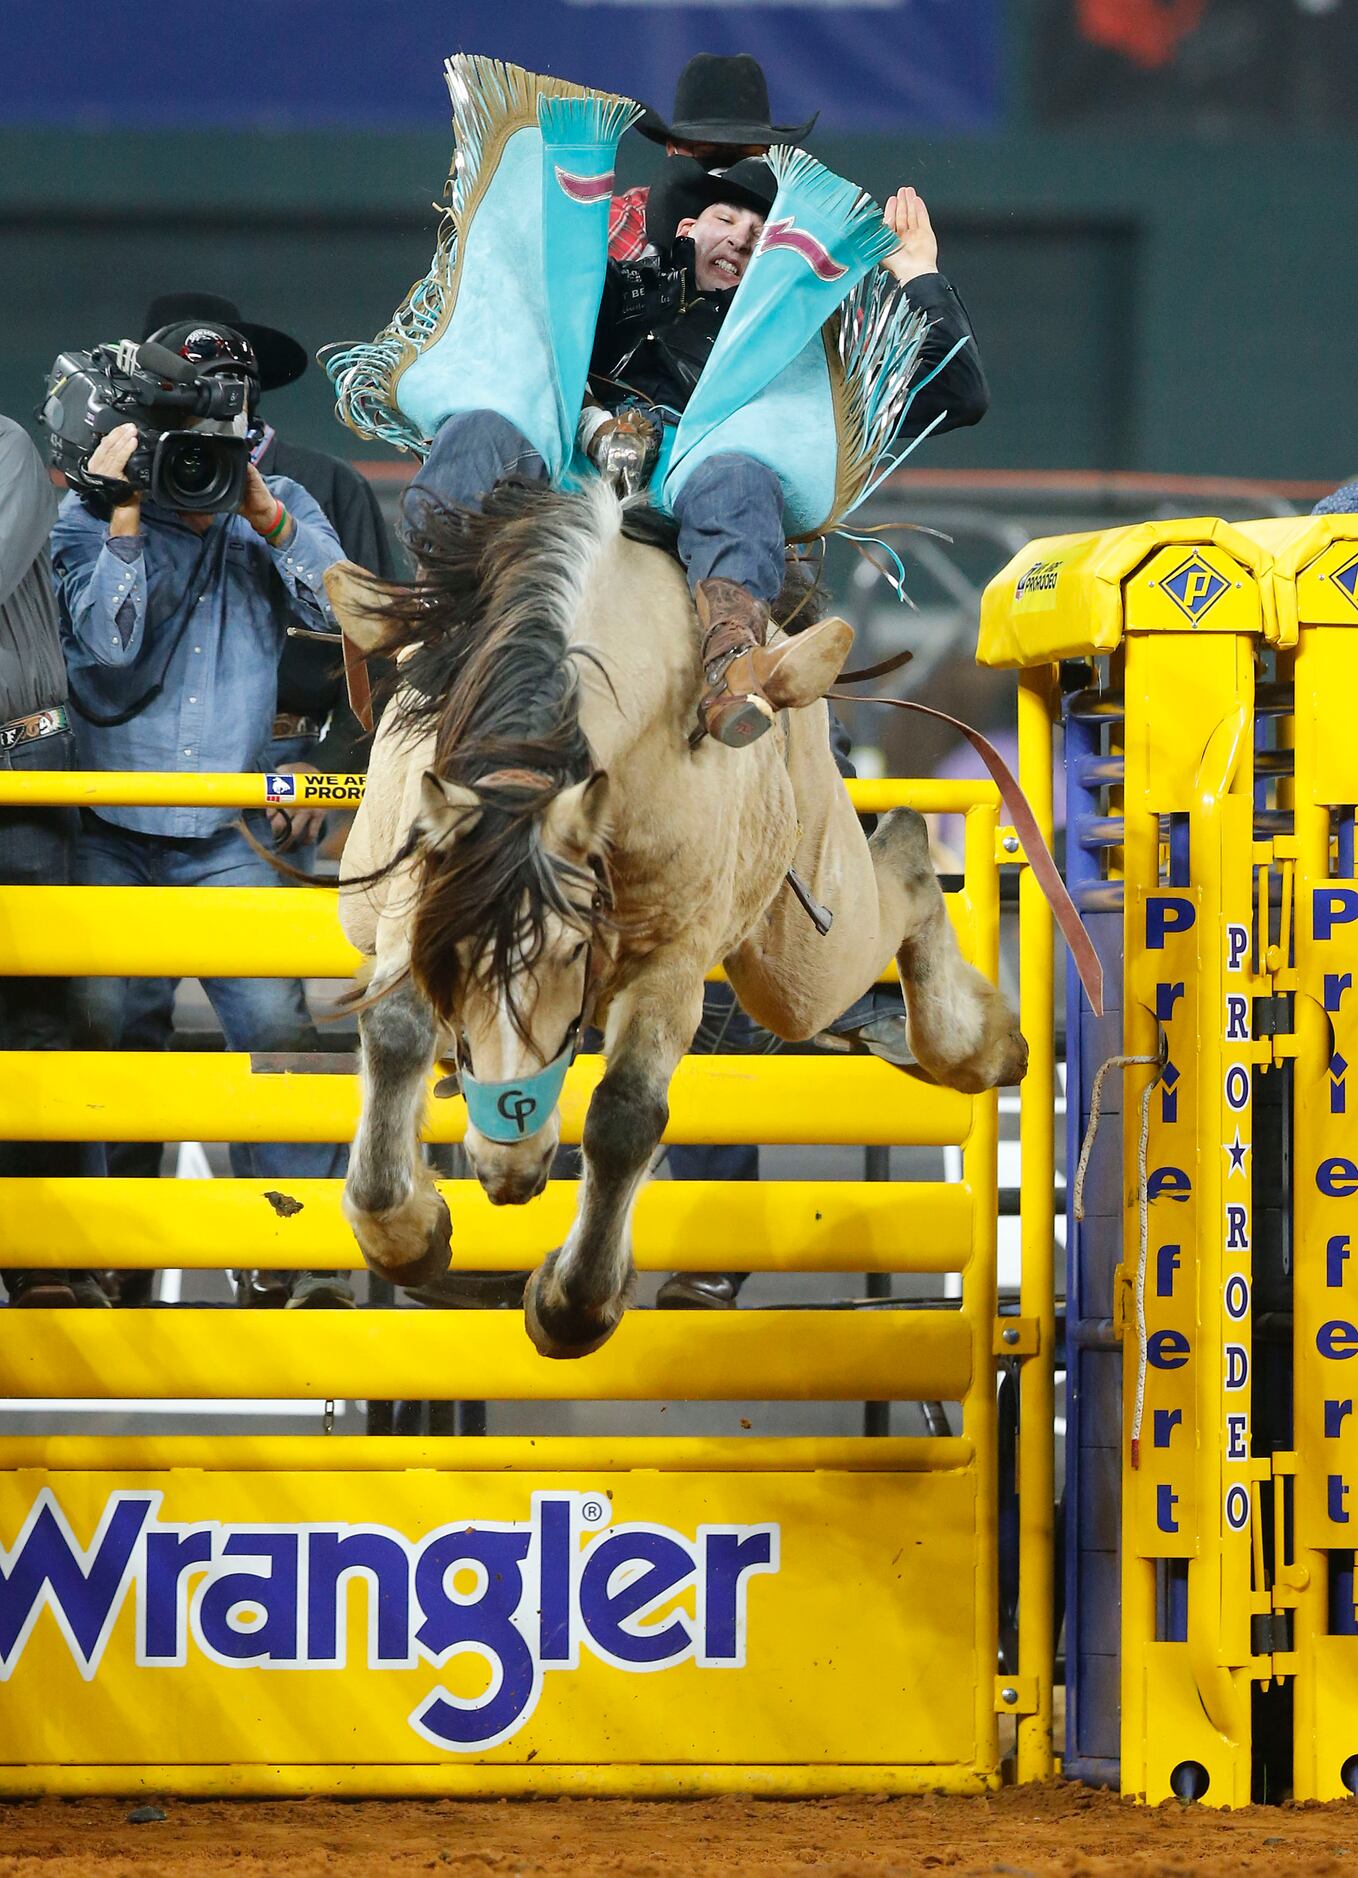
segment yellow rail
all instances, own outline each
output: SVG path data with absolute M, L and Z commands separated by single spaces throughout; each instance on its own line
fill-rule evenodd
M 365 778 L 360 775 L 298 775 L 285 778 L 290 787 L 284 798 L 269 786 L 272 779 L 262 774 L 154 772 L 0 772 L 0 806 L 88 806 L 264 808 L 283 800 L 294 806 L 356 807 L 362 798 Z M 999 794 L 992 783 L 927 779 L 850 780 L 845 784 L 855 808 L 862 813 L 882 813 L 898 807 L 912 807 L 923 813 L 952 814 L 997 803 Z
M 323 1435 L 0 1436 L 0 1470 L 150 1473 L 180 1469 L 251 1473 L 399 1473 L 414 1469 L 453 1473 L 598 1474 L 653 1470 L 715 1474 L 857 1472 L 917 1474 L 967 1468 L 975 1457 L 972 1444 L 963 1436 L 912 1437 L 665 1436 L 603 1434 L 580 1436 L 475 1436 L 348 1438 Z
M 341 1181 L 300 1180 L 283 1183 L 300 1210 L 279 1212 L 276 1184 L 264 1180 L 0 1179 L 0 1205 L 6 1261 L 21 1268 L 84 1267 L 221 1269 L 239 1265 L 270 1269 L 362 1269 L 362 1259 L 340 1208 Z M 634 1259 L 640 1270 L 731 1270 L 943 1273 L 962 1270 L 969 1260 L 973 1197 L 965 1183 L 725 1182 L 657 1180 L 641 1191 L 633 1218 Z M 453 1262 L 456 1270 L 513 1271 L 538 1263 L 545 1250 L 561 1244 L 576 1213 L 578 1183 L 554 1180 L 539 1198 L 522 1207 L 494 1208 L 474 1179 L 439 1182 L 453 1218 Z
M 961 1400 L 972 1381 L 972 1340 L 969 1325 L 956 1312 L 798 1312 L 718 1314 L 704 1321 L 699 1336 L 689 1313 L 630 1311 L 608 1343 L 586 1361 L 544 1362 L 529 1340 L 519 1313 L 368 1311 L 297 1314 L 229 1310 L 204 1314 L 148 1311 L 45 1313 L 39 1336 L 26 1312 L 0 1311 L 0 1374 L 10 1397 L 33 1399 L 451 1399 L 577 1401 Z
M 0 887 L 0 956 L 5 976 L 279 976 L 350 979 L 365 960 L 347 941 L 339 924 L 337 889 L 326 885 L 280 892 L 278 886 L 224 888 L 52 887 Z M 971 954 L 975 936 L 959 893 L 944 896 L 964 953 Z M 898 982 L 894 961 L 881 976 L 880 983 Z M 708 980 L 722 981 L 726 974 L 714 968 Z
M 299 1073 L 276 1073 L 277 1060 L 235 1054 L 0 1052 L 0 1139 L 64 1141 L 157 1140 L 345 1142 L 352 1139 L 359 1113 L 359 1081 L 352 1075 L 316 1073 L 316 1059 L 284 1059 L 307 1067 Z M 666 1141 L 676 1143 L 947 1145 L 964 1142 L 972 1125 L 974 1100 L 867 1057 L 845 1057 L 686 1057 L 673 1077 Z M 590 1098 L 603 1073 L 603 1058 L 580 1057 L 567 1075 L 561 1106 L 563 1141 L 578 1143 Z M 433 1101 L 424 1139 L 439 1142 L 461 1141 L 465 1131 L 465 1102 L 456 1096 Z

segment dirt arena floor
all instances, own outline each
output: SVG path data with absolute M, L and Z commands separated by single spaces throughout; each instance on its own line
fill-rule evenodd
M 785 1802 L 736 1799 L 684 1802 L 558 1801 L 524 1802 L 158 1802 L 166 1818 L 133 1824 L 128 1816 L 145 1801 L 82 1800 L 0 1803 L 0 1873 L 62 1878 L 150 1871 L 191 1878 L 226 1872 L 248 1878 L 428 1871 L 455 1874 L 615 1874 L 623 1878 L 745 1873 L 905 1874 L 934 1871 L 958 1874 L 1358 1873 L 1358 1803 L 1213 1812 L 1171 1803 L 1143 1810 L 1110 1795 L 1055 1782 L 978 1799 L 934 1798 Z

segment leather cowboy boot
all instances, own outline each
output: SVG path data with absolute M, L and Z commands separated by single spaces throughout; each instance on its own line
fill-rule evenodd
M 767 609 L 744 588 L 726 579 L 710 578 L 697 583 L 693 596 L 703 634 L 702 659 L 709 688 L 699 703 L 699 725 L 717 741 L 736 749 L 752 743 L 769 728 L 777 711 L 808 706 L 832 686 L 852 646 L 853 630 L 844 620 L 829 619 L 770 648 L 764 644 L 769 624 Z

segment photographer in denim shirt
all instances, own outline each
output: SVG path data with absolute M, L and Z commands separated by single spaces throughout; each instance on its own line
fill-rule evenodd
M 288 626 L 335 630 L 324 594 L 323 572 L 342 555 L 335 533 L 312 497 L 287 477 L 264 478 L 251 463 L 238 512 L 173 511 L 145 498 L 121 479 L 138 437 L 130 423 L 111 430 L 89 457 L 88 471 L 115 492 L 105 504 L 71 492 L 62 502 L 51 544 L 71 676 L 78 763 L 84 768 L 123 771 L 249 771 L 263 769 L 276 709 L 278 661 Z M 83 811 L 76 866 L 81 884 L 102 886 L 278 886 L 277 874 L 242 838 L 234 808 L 104 808 Z M 232 1052 L 294 1053 L 317 1050 L 317 1039 L 298 979 L 206 979 L 202 982 Z M 240 1144 L 230 1149 L 236 1175 L 275 1179 L 334 1176 L 342 1170 L 343 1150 L 336 1145 Z M 228 328 L 186 323 L 157 334 L 158 342 L 192 360 L 200 372 L 252 370 L 249 344 Z M 81 986 L 80 1007 L 88 1046 L 116 1050 L 123 1040 L 128 981 L 97 977 Z M 352 1304 L 350 1288 L 330 1276 L 314 1275 L 281 1289 L 270 1301 L 314 1305 Z

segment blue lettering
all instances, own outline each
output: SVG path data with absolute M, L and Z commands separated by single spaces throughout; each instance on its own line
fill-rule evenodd
M 1347 1198 L 1358 1192 L 1358 1164 L 1344 1157 L 1331 1157 L 1322 1162 L 1316 1172 L 1316 1183 L 1320 1192 L 1328 1197 Z
M 777 1570 L 775 1533 L 767 1526 L 740 1534 L 729 1531 L 707 1532 L 703 1539 L 704 1574 L 701 1579 L 698 1624 L 702 1640 L 702 1661 L 706 1664 L 743 1665 L 745 1658 L 745 1580 L 750 1573 Z
M 1158 1485 L 1156 1492 L 1157 1514 L 1157 1527 L 1162 1532 L 1172 1534 L 1179 1532 L 1179 1524 L 1173 1515 L 1179 1497 L 1169 1485 Z
M 192 1566 L 210 1563 L 212 1556 L 212 1530 L 207 1526 L 193 1528 L 151 1530 L 146 1537 L 145 1619 L 139 1661 L 148 1664 L 180 1665 L 186 1661 L 184 1573 Z
M 1166 935 L 1187 932 L 1195 924 L 1196 910 L 1191 900 L 1169 896 L 1148 896 L 1146 902 L 1146 944 L 1148 950 L 1163 950 Z
M 1175 1004 L 1185 995 L 1185 983 L 1181 981 L 1174 983 L 1161 982 L 1157 984 L 1155 990 L 1155 1016 L 1160 1023 L 1168 1023 L 1173 1016 Z
M 539 1636 L 539 1655 L 544 1665 L 573 1664 L 577 1661 L 576 1643 L 572 1633 L 571 1611 L 573 1535 L 571 1502 L 565 1498 L 544 1496 L 538 1498 L 541 1569 Z
M 520 1728 L 539 1700 L 546 1667 L 575 1667 L 582 1640 L 615 1669 L 646 1670 L 689 1659 L 704 1669 L 737 1666 L 745 1662 L 748 1583 L 755 1574 L 778 1571 L 779 1526 L 701 1526 L 695 1541 L 643 1522 L 590 1538 L 610 1517 L 607 1494 L 535 1493 L 525 1522 L 447 1526 L 417 1541 L 376 1525 L 159 1523 L 157 1494 L 111 1493 L 90 1546 L 79 1546 L 52 1491 L 37 1496 L 11 1549 L 0 1546 L 0 1677 L 18 1661 L 45 1606 L 87 1678 L 95 1672 L 131 1590 L 135 1592 L 134 1661 L 144 1667 L 184 1664 L 191 1637 L 203 1654 L 227 1669 L 257 1664 L 340 1668 L 358 1626 L 350 1592 L 362 1580 L 367 1667 L 390 1670 L 470 1654 L 485 1667 L 478 1695 L 466 1699 L 436 1685 L 407 1719 L 418 1735 L 443 1749 L 481 1751 L 496 1746 Z M 674 1595 L 692 1589 L 692 1614 L 671 1608 Z
M 225 1662 L 297 1662 L 299 1653 L 299 1536 L 296 1530 L 243 1530 L 232 1531 L 221 1545 L 222 1556 L 269 1560 L 268 1574 L 240 1571 L 214 1576 L 202 1588 L 195 1606 L 195 1627 L 204 1652 Z M 243 1613 L 247 1608 L 263 1613 L 259 1622 L 245 1623 Z
M 1246 1444 L 1247 1416 L 1242 1413 L 1231 1413 L 1226 1416 L 1227 1439 L 1226 1460 L 1234 1462 L 1244 1461 L 1249 1458 Z
M 1346 1505 L 1349 1490 L 1341 1475 L 1333 1474 L 1328 1477 L 1328 1516 L 1332 1523 L 1349 1524 L 1350 1518 Z
M 347 1594 L 348 1580 L 361 1575 L 367 1582 L 369 1605 L 370 1665 L 404 1666 L 410 1663 L 410 1562 L 405 1544 L 392 1535 L 356 1527 L 345 1532 L 312 1532 L 308 1545 L 306 1653 L 309 1663 L 342 1663 L 341 1588 Z
M 1323 980 L 1323 1008 L 1328 1013 L 1337 1013 L 1341 1007 L 1344 993 L 1352 988 L 1352 973 L 1325 973 Z
M 1248 1381 L 1249 1369 L 1249 1354 L 1243 1345 L 1228 1342 L 1224 1347 L 1223 1352 L 1225 1366 L 1224 1387 L 1229 1391 L 1234 1392 L 1243 1388 Z
M 1351 1249 L 1349 1234 L 1332 1235 L 1328 1240 L 1326 1247 L 1326 1280 L 1327 1288 L 1341 1288 L 1344 1280 L 1343 1268 L 1350 1256 Z
M 1332 1114 L 1342 1115 L 1346 1113 L 1346 1083 L 1339 1077 L 1334 1077 L 1333 1070 L 1329 1093 L 1330 1103 L 1330 1110 Z
M 688 1548 L 676 1540 L 655 1532 L 621 1530 L 599 1541 L 589 1555 L 580 1581 L 581 1616 L 597 1649 L 626 1664 L 654 1666 L 683 1656 L 693 1641 L 686 1616 L 677 1611 L 661 1626 L 639 1623 L 644 1613 L 693 1577 L 694 1561 Z
M 1249 1493 L 1243 1486 L 1236 1484 L 1228 1489 L 1225 1499 L 1225 1515 L 1228 1526 L 1235 1532 L 1243 1531 L 1249 1522 L 1250 1510 Z
M 1343 1421 L 1353 1412 L 1354 1405 L 1351 1398 L 1346 1400 L 1327 1400 L 1324 1405 L 1324 1435 L 1326 1439 L 1340 1439 Z
M 1334 926 L 1349 924 L 1358 919 L 1358 891 L 1349 888 L 1320 887 L 1313 889 L 1313 934 L 1316 941 L 1328 940 L 1332 935 Z
M 1249 1041 L 1248 1011 L 1249 1002 L 1247 997 L 1237 994 L 1230 994 L 1225 998 L 1227 1019 L 1225 1036 L 1227 1041 Z
M 1245 925 L 1231 923 L 1226 926 L 1227 940 L 1227 965 L 1229 970 L 1233 972 L 1239 971 L 1249 952 L 1249 931 Z
M 1239 1273 L 1234 1273 L 1228 1276 L 1223 1291 L 1224 1304 L 1228 1316 L 1235 1322 L 1242 1321 L 1248 1313 L 1250 1301 L 1250 1287 L 1245 1277 Z
M 1227 1204 L 1225 1210 L 1227 1231 L 1226 1250 L 1249 1250 L 1248 1224 L 1248 1208 L 1240 1203 Z
M 1173 1273 L 1180 1268 L 1181 1245 L 1177 1244 L 1169 1244 L 1158 1248 L 1156 1256 L 1157 1284 L 1156 1289 L 1157 1297 L 1170 1298 L 1174 1295 Z
M 474 1527 L 442 1535 L 425 1546 L 415 1569 L 416 1596 L 424 1617 L 415 1639 L 430 1660 L 440 1665 L 456 1654 L 469 1653 L 483 1657 L 491 1672 L 487 1694 L 475 1699 L 456 1698 L 440 1687 L 410 1718 L 411 1725 L 426 1738 L 449 1747 L 491 1746 L 515 1730 L 538 1697 L 541 1673 L 514 1618 L 523 1595 L 523 1564 L 532 1539 L 525 1529 L 489 1530 Z M 449 1590 L 447 1580 L 461 1567 L 470 1567 L 479 1579 L 470 1595 Z
M 1318 1351 L 1323 1357 L 1333 1360 L 1346 1360 L 1358 1354 L 1358 1326 L 1343 1320 L 1331 1320 L 1321 1326 L 1317 1333 L 1316 1340 Z
M 1167 1061 L 1160 1078 L 1162 1122 L 1171 1123 L 1177 1122 L 1177 1091 L 1175 1087 L 1179 1079 L 1180 1072 L 1173 1063 Z
M 1153 1411 L 1153 1447 L 1158 1448 L 1169 1448 L 1173 1429 L 1181 1424 L 1183 1419 L 1182 1409 L 1177 1408 L 1173 1409 L 1157 1409 Z
M 1148 1339 L 1147 1350 L 1148 1362 L 1159 1369 L 1172 1370 L 1182 1368 L 1189 1359 L 1191 1348 L 1187 1336 L 1176 1330 L 1163 1330 L 1155 1333 Z
M 1182 1169 L 1171 1166 L 1164 1166 L 1153 1170 L 1150 1174 L 1147 1186 L 1148 1200 L 1154 1200 L 1163 1196 L 1177 1203 L 1185 1203 L 1192 1195 L 1192 1185 L 1189 1175 Z
M 43 1490 L 11 1551 L 0 1550 L 0 1668 L 7 1670 L 22 1649 L 44 1603 L 50 1607 L 67 1642 L 87 1673 L 94 1671 L 130 1580 L 134 1550 L 159 1495 L 113 1494 L 89 1550 L 79 1547 L 50 1490 Z
M 1225 1078 L 1225 1098 L 1228 1106 L 1235 1112 L 1243 1111 L 1248 1105 L 1251 1092 L 1251 1081 L 1249 1071 L 1241 1064 L 1233 1064 L 1228 1068 Z

